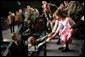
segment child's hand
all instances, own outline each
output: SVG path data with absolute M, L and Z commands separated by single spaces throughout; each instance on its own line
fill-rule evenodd
M 48 37 L 52 36 L 50 35 L 52 34 L 48 34 Z
M 45 41 L 48 42 L 50 41 L 50 38 L 49 38 Z
M 47 35 L 49 36 L 47 37 L 51 37 L 54 33 L 51 33 Z

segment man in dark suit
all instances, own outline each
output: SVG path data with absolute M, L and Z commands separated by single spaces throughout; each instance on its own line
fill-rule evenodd
M 9 48 L 9 56 L 21 56 L 22 54 L 22 46 L 20 42 L 19 41 L 19 35 L 17 33 L 13 33 L 12 40 L 13 38 L 13 41 L 10 47 Z

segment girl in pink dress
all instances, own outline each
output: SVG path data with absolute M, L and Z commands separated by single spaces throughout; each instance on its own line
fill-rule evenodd
M 62 47 L 58 49 L 64 51 L 68 51 L 69 49 L 68 45 L 70 42 L 72 38 L 71 38 L 73 30 L 72 26 L 76 24 L 75 23 L 71 18 L 64 15 L 62 11 L 61 13 L 60 9 L 57 13 L 56 11 L 56 16 L 59 21 L 59 23 L 58 27 L 55 32 L 54 34 L 48 35 L 48 37 L 47 41 L 51 40 L 53 38 L 58 34 L 56 33 L 59 33 L 61 41 L 61 43 Z

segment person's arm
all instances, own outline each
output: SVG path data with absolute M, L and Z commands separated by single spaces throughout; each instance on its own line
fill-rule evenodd
M 47 16 L 46 11 L 44 9 L 44 14 L 47 20 L 48 22 L 49 20 Z
M 55 37 L 59 31 L 60 29 L 60 21 L 59 24 L 55 32 L 52 37 Z
M 45 44 L 47 42 L 45 41 L 42 42 L 38 44 L 38 48 Z
M 50 37 L 55 33 L 51 32 L 52 33 L 48 34 L 48 37 Z
M 46 40 L 46 42 L 48 42 L 53 38 L 56 36 L 59 31 L 60 27 L 60 21 L 57 29 L 55 32 L 56 33 L 51 33 L 50 38 L 49 36 Z
M 47 36 L 47 35 L 41 38 L 37 39 L 37 41 L 43 41 Z
M 51 33 L 47 35 L 49 36 L 47 37 L 51 37 L 55 32 L 57 28 L 58 24 L 58 20 L 56 20 L 55 23 L 54 28 L 53 28 Z
M 76 23 L 70 18 L 68 19 L 70 27 L 73 27 Z
M 56 30 L 58 25 L 58 19 L 57 21 L 56 19 L 55 24 L 52 30 L 53 34 Z

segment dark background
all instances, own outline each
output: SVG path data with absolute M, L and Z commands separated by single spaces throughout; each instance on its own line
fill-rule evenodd
M 1 17 L 5 17 L 6 18 L 8 14 L 9 11 L 13 11 L 14 12 L 19 9 L 22 8 L 20 9 L 26 8 L 27 5 L 29 5 L 33 7 L 38 8 L 38 9 L 41 15 L 42 9 L 41 5 L 42 7 L 42 1 L 40 0 L 33 0 L 35 1 L 31 0 L 22 1 L 18 1 L 22 4 L 20 5 L 18 4 L 16 0 L 14 1 L 10 1 L 4 0 L 6 1 L 2 1 L 0 2 L 1 6 Z M 56 4 L 58 7 L 60 3 L 64 1 L 51 0 L 47 1 L 49 3 Z

